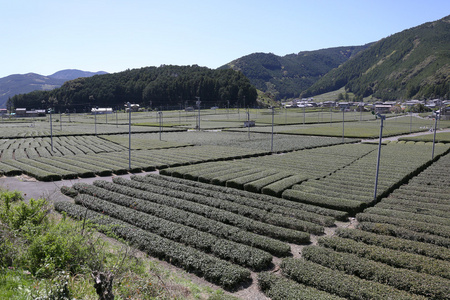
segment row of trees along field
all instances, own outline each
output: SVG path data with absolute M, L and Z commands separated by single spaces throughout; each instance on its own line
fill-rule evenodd
M 190 66 L 178 66 L 164 65 L 159 67 L 147 67 L 110 74 L 94 76 L 89 78 L 80 78 L 66 82 L 62 87 L 51 91 L 36 91 L 31 93 L 17 95 L 9 99 L 8 107 L 43 108 L 51 107 L 60 108 L 80 108 L 97 106 L 102 107 L 122 107 L 127 102 L 136 103 L 142 106 L 157 108 L 182 108 L 196 105 L 196 97 L 200 97 L 202 107 L 219 106 L 224 107 L 255 106 L 257 95 L 256 90 L 241 72 L 232 70 L 214 70 L 196 65 Z

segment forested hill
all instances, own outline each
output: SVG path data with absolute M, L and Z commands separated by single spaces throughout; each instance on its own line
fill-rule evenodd
M 34 73 L 20 74 L 14 74 L 6 77 L 0 78 L 0 108 L 4 108 L 9 98 L 19 94 L 28 93 L 37 90 L 51 90 L 61 86 L 65 81 L 81 77 L 88 77 L 100 74 L 106 74 L 106 72 L 91 72 L 71 69 L 59 71 L 51 75 L 46 76 Z
M 331 71 L 307 90 L 302 96 L 311 96 L 335 90 L 345 86 L 346 90 L 354 93 L 359 98 L 370 96 L 385 100 L 395 99 L 450 98 L 450 15 L 440 20 L 415 27 L 390 36 L 379 41 L 338 68 Z
M 202 107 L 221 106 L 243 106 L 245 100 L 246 106 L 255 106 L 257 94 L 256 90 L 242 73 L 232 70 L 213 70 L 205 67 L 193 66 L 172 66 L 168 65 L 159 67 L 148 67 L 86 78 L 80 78 L 66 82 L 60 88 L 49 91 L 36 91 L 28 94 L 18 95 L 11 98 L 12 107 L 43 108 L 51 106 L 55 107 L 74 108 L 78 111 L 84 110 L 94 106 L 105 107 L 122 107 L 127 102 L 136 103 L 147 107 L 169 109 L 177 109 L 187 106 L 195 106 L 198 96 Z
M 331 70 L 337 67 L 352 57 L 360 51 L 366 49 L 369 45 L 363 46 L 355 46 L 331 48 L 312 51 L 306 51 L 284 56 L 280 56 L 270 53 L 254 53 L 235 60 L 219 68 L 224 69 L 231 68 L 235 70 L 239 70 L 250 79 L 250 81 L 257 89 L 270 94 L 277 99 L 291 98 L 298 97 L 303 90 L 305 90 Z

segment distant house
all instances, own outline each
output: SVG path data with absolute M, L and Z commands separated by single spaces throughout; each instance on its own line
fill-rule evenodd
M 0 109 L 0 115 L 2 115 L 2 116 L 7 114 L 7 109 Z
M 130 104 L 130 107 L 132 112 L 136 112 L 139 111 L 140 105 L 138 104 Z M 128 113 L 129 109 L 127 104 L 123 105 L 125 106 L 125 109 Z
M 419 100 L 409 100 L 405 102 L 405 105 L 408 106 L 413 106 L 419 104 L 424 104 L 424 102 Z
M 113 113 L 113 109 L 111 108 L 92 108 L 91 111 L 92 114 L 111 114 Z
M 26 115 L 26 108 L 17 108 L 16 107 L 15 112 L 16 117 L 25 117 Z
M 340 102 L 338 103 L 339 109 L 342 109 L 340 110 L 345 109 L 343 110 L 348 109 L 351 107 L 349 106 L 351 106 L 349 102 Z
M 325 107 L 335 107 L 335 102 L 333 101 L 326 101 L 322 103 L 322 106 Z
M 379 104 L 377 105 L 375 105 L 375 113 L 389 113 L 392 106 L 393 105 Z
M 41 109 L 39 110 L 34 110 L 26 111 L 26 116 L 29 117 L 37 117 L 46 116 L 46 111 L 45 109 Z

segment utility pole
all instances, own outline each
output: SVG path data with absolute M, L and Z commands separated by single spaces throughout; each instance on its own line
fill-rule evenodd
M 131 172 L 131 103 L 129 102 L 127 102 L 127 106 L 129 111 L 129 169 Z
M 197 99 L 196 103 L 198 107 L 198 129 L 200 132 L 200 103 L 201 105 L 200 97 L 196 97 Z
M 247 120 L 248 134 L 248 138 L 250 141 L 250 116 L 249 109 L 247 109 Z
M 53 141 L 52 126 L 52 108 L 49 109 L 50 115 L 50 124 L 51 140 L 51 151 L 54 152 L 53 149 Z
M 162 121 L 163 123 L 162 119 L 163 115 L 162 111 L 160 111 L 158 112 L 159 116 L 159 139 L 161 142 L 161 138 L 162 126 L 163 126 Z
M 436 115 L 435 119 L 434 132 L 433 138 L 432 155 L 432 159 L 434 159 L 435 142 L 436 138 L 437 122 L 439 118 L 440 114 L 440 113 L 436 111 L 435 113 Z
M 272 125 L 271 140 L 271 152 L 273 152 L 273 143 L 274 127 L 274 108 L 273 106 L 271 107 L 272 111 Z
M 381 150 L 382 137 L 383 127 L 383 121 L 385 120 L 386 116 L 380 115 L 382 114 L 377 113 L 377 116 L 380 117 L 381 121 L 380 128 L 380 132 L 379 141 L 377 158 L 376 173 L 375 183 L 374 192 L 374 201 L 376 200 L 377 194 L 378 179 L 379 173 L 380 156 Z

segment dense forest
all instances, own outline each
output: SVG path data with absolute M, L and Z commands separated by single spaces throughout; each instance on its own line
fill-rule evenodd
M 88 110 L 92 107 L 123 107 L 124 103 L 129 102 L 153 109 L 178 109 L 196 105 L 197 97 L 200 97 L 201 107 L 208 107 L 215 106 L 224 107 L 228 106 L 233 107 L 256 106 L 257 90 L 252 86 L 247 78 L 240 72 L 232 70 L 213 70 L 205 67 L 193 66 L 177 66 L 165 65 L 158 67 L 148 67 L 123 71 L 118 73 L 99 75 L 87 78 L 80 78 L 66 82 L 60 88 L 49 91 L 36 91 L 26 94 L 17 95 L 9 99 L 8 107 L 16 108 L 21 107 L 29 109 L 34 108 L 44 108 L 53 107 L 57 110 L 64 109 L 75 109 L 79 111 Z
M 360 51 L 366 49 L 369 45 L 362 46 L 355 46 L 331 48 L 312 51 L 304 51 L 297 54 L 291 54 L 284 56 L 280 56 L 270 53 L 254 53 L 235 60 L 219 68 L 224 69 L 229 68 L 240 71 L 249 78 L 251 83 L 258 89 L 270 95 L 276 100 L 299 97 L 300 93 L 308 88 L 314 83 L 331 70 L 337 67 L 352 57 Z
M 318 81 L 301 95 L 307 97 L 335 90 L 345 86 L 346 90 L 354 93 L 359 99 L 370 96 L 383 100 L 402 99 L 415 99 L 450 98 L 450 15 L 440 20 L 423 24 L 390 36 L 379 41 L 366 50 L 361 52 L 338 68 L 334 69 Z

